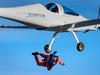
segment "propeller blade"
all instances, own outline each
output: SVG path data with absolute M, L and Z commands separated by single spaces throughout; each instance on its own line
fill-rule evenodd
M 100 7 L 99 5 L 98 15 L 98 19 L 100 19 Z
M 98 15 L 99 23 L 100 25 L 100 5 L 99 7 Z M 97 28 L 100 30 L 100 27 Z
M 98 22 L 99 25 L 100 23 L 100 7 L 99 5 L 98 14 L 98 18 L 97 16 Z M 98 25 L 95 25 L 95 28 L 98 28 L 100 31 L 100 27 L 98 27 Z

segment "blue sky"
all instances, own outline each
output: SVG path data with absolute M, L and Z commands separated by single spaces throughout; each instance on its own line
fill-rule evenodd
M 77 51 L 76 47 L 76 43 L 71 33 L 63 33 L 58 34 L 53 45 L 53 50 L 57 50 L 60 54 L 60 58 L 62 59 L 65 64 L 65 66 L 61 66 L 58 64 L 49 72 L 44 68 L 36 65 L 34 58 L 31 54 L 33 51 L 37 51 L 45 53 L 43 49 L 44 45 L 48 43 L 49 43 L 50 40 L 53 34 L 52 32 L 40 31 L 35 30 L 13 29 L 0 29 L 0 75 L 42 75 L 62 75 L 60 74 L 67 75 L 100 75 L 100 34 L 99 36 L 100 31 L 99 30 L 95 31 L 87 32 L 89 33 L 84 34 L 81 32 L 77 33 L 77 35 L 82 42 L 84 42 L 85 46 L 85 48 L 84 52 L 80 53 Z M 27 5 L 35 3 L 41 3 L 45 5 L 46 4 L 50 2 L 55 2 L 60 3 L 68 7 L 69 7 L 77 12 L 78 12 L 85 17 L 90 19 L 94 19 L 97 18 L 98 8 L 100 4 L 100 0 L 46 0 L 48 1 L 44 0 L 0 0 L 0 7 L 13 7 Z M 0 19 L 0 25 L 4 24 L 5 25 L 20 25 L 22 24 L 18 23 L 3 19 Z

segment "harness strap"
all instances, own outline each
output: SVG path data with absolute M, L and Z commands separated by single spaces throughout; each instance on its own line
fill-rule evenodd
M 46 66 L 51 66 L 55 65 L 52 59 L 53 57 L 52 53 L 50 56 L 51 57 L 47 59 Z M 56 64 L 58 60 L 59 59 L 57 59 Z

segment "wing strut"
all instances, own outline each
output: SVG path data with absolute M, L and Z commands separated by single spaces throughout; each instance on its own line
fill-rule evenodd
M 50 43 L 45 45 L 44 49 L 46 53 L 50 53 L 51 51 L 51 47 L 54 41 L 56 36 L 59 32 L 55 32 L 53 35 L 51 40 Z
M 77 43 L 77 49 L 80 53 L 81 52 L 84 50 L 84 44 L 81 42 L 79 40 L 76 34 L 74 33 L 76 32 L 71 31 L 71 32 L 73 35 Z

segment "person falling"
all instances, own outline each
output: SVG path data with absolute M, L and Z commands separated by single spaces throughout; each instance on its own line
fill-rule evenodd
M 47 55 L 42 53 L 34 52 L 31 54 L 34 55 L 37 65 L 40 66 L 47 67 L 47 70 L 50 71 L 57 63 L 57 62 L 63 66 L 64 66 L 64 63 L 60 60 L 59 55 L 60 54 L 56 51 L 55 51 L 51 54 Z M 38 55 L 39 55 L 44 58 L 42 61 L 39 59 Z

